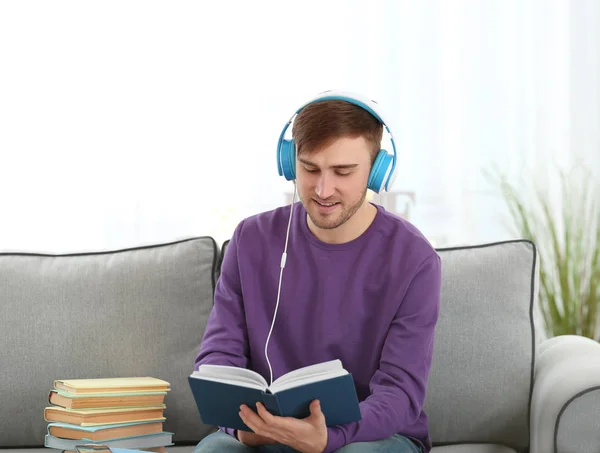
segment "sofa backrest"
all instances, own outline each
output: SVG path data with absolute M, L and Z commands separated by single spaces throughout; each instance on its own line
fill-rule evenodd
M 56 255 L 0 253 L 0 363 L 4 379 L 0 381 L 0 447 L 31 447 L 42 446 L 47 424 L 43 419 L 43 410 L 54 379 L 130 376 L 152 376 L 169 381 L 173 388 L 166 397 L 165 430 L 175 432 L 174 441 L 178 444 L 195 444 L 215 428 L 202 424 L 187 383 L 212 305 L 213 290 L 228 241 L 219 250 L 213 239 L 205 237 L 109 252 Z M 475 442 L 500 443 L 524 452 L 529 440 L 528 415 L 536 345 L 540 338 L 535 332 L 537 288 L 537 258 L 535 248 L 529 241 L 510 241 L 501 243 L 439 250 L 443 266 L 442 299 L 433 361 L 425 407 L 430 423 L 432 439 L 435 445 Z
M 0 253 L 0 366 L 2 370 L 0 384 L 0 447 L 42 447 L 47 429 L 43 416 L 44 407 L 49 406 L 48 396 L 55 379 L 133 376 L 150 376 L 170 381 L 172 390 L 166 395 L 165 430 L 175 433 L 174 441 L 181 444 L 193 444 L 214 429 L 202 424 L 187 381 L 201 340 L 208 315 L 211 309 L 218 251 L 213 238 L 194 238 L 170 243 L 110 252 L 63 255 L 58 256 L 23 253 Z
M 437 250 L 442 260 L 442 280 L 441 304 L 425 408 L 430 424 L 430 431 L 434 445 L 446 445 L 476 442 L 502 444 L 521 452 L 526 451 L 529 444 L 529 410 L 533 383 L 536 347 L 541 339 L 536 325 L 537 315 L 538 270 L 536 249 L 531 242 L 525 240 Z

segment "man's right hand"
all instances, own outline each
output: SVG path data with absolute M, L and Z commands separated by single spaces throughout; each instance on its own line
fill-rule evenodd
M 277 442 L 267 437 L 261 436 L 254 433 L 246 431 L 238 430 L 237 435 L 238 440 L 245 445 L 250 447 L 254 447 L 264 445 L 269 445 L 276 444 Z

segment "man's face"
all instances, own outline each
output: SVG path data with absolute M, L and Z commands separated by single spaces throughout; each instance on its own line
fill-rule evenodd
M 371 162 L 371 152 L 363 136 L 357 138 L 340 138 L 329 145 L 312 153 L 306 153 L 298 156 L 296 164 L 297 171 L 296 180 L 299 197 L 312 221 L 318 228 L 327 229 L 334 229 L 343 224 L 354 215 L 363 204 L 366 196 L 367 185 Z

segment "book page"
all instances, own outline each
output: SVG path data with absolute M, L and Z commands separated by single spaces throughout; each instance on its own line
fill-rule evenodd
M 335 377 L 346 374 L 347 372 L 342 366 L 341 360 L 334 360 L 315 364 L 286 373 L 275 380 L 269 389 L 274 393 L 283 389 L 327 379 L 331 377 Z
M 170 384 L 163 380 L 151 377 L 123 377 L 119 378 L 102 378 L 56 380 L 54 384 L 56 388 L 69 391 L 68 387 L 81 391 L 90 390 L 101 391 L 113 389 L 143 388 L 150 387 L 168 391 Z
M 200 378 L 213 381 L 237 385 L 264 390 L 267 388 L 268 384 L 266 380 L 258 373 L 252 370 L 237 367 L 221 365 L 206 365 L 200 365 L 199 370 L 193 372 L 191 376 L 193 378 Z
M 331 371 L 328 372 L 320 373 L 308 376 L 300 376 L 294 379 L 287 379 L 282 382 L 275 382 L 269 387 L 270 393 L 275 393 L 292 388 L 316 382 L 324 381 L 330 379 L 348 374 L 348 372 L 344 369 L 340 369 Z
M 117 414 L 131 412 L 144 412 L 154 410 L 161 410 L 166 409 L 166 404 L 155 406 L 131 406 L 116 408 L 82 409 L 73 409 L 65 408 L 58 406 L 51 406 L 45 407 L 45 410 L 51 410 L 61 412 L 85 415 L 108 414 L 116 413 Z
M 343 369 L 341 361 L 338 359 L 329 361 L 323 362 L 311 365 L 291 371 L 275 379 L 273 383 L 283 382 L 288 379 L 295 379 L 298 377 L 310 376 L 313 375 L 336 370 Z

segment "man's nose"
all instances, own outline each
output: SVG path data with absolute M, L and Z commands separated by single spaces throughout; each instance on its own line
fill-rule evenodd
M 334 194 L 332 179 L 327 175 L 323 173 L 319 178 L 316 191 L 318 196 L 322 199 L 326 199 Z

